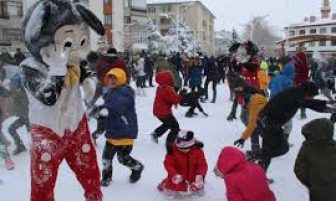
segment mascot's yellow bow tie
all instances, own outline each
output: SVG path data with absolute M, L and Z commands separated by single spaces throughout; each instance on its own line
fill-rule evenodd
M 68 68 L 68 69 L 67 73 L 64 79 L 64 84 L 63 86 L 67 88 L 71 88 L 77 85 L 79 82 L 81 72 L 80 67 L 76 66 L 75 66 Z

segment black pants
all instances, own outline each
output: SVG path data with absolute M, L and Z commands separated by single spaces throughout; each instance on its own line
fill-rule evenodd
M 92 133 L 93 140 L 94 138 L 95 140 L 99 138 L 99 136 L 103 134 L 104 133 L 106 129 L 105 125 L 106 119 L 105 117 L 101 117 L 97 118 L 97 126 L 96 130 Z
M 279 125 L 276 126 L 274 125 L 271 126 L 267 125 L 265 127 L 261 128 L 263 140 L 262 141 L 262 154 L 261 159 L 259 163 L 266 173 L 271 162 L 272 158 L 278 157 L 286 154 L 289 150 L 289 145 L 285 137 L 283 128 Z
M 117 146 L 113 145 L 108 142 L 107 141 L 104 149 L 102 158 L 103 160 L 103 164 L 102 177 L 103 181 L 110 181 L 112 178 L 113 166 L 112 164 L 115 154 L 117 154 L 117 158 L 119 162 L 120 163 L 125 166 L 131 169 L 132 170 L 138 170 L 141 168 L 142 164 L 138 161 L 131 157 L 130 155 L 132 151 L 133 147 L 132 145 L 126 146 Z
M 198 100 L 198 99 L 192 103 L 188 111 L 186 112 L 189 114 L 193 114 L 195 109 L 197 108 L 199 111 L 203 113 L 204 111 Z
M 167 132 L 169 129 L 170 131 L 168 134 L 166 141 L 166 147 L 168 152 L 172 151 L 171 150 L 172 144 L 173 144 L 180 129 L 179 128 L 179 124 L 173 115 L 167 117 L 160 119 L 159 119 L 162 123 L 159 127 L 155 129 L 154 133 L 159 137 L 163 136 L 165 132 Z
M 216 101 L 217 93 L 217 81 L 213 79 L 207 77 L 204 85 L 205 91 L 205 99 L 208 99 L 209 98 L 208 95 L 209 97 L 208 92 L 208 87 L 210 83 L 211 82 L 212 82 L 213 96 L 213 97 L 212 101 L 214 102 Z
M 11 136 L 13 139 L 16 145 L 18 145 L 23 144 L 23 143 L 18 133 L 17 134 L 17 129 L 18 129 L 23 126 L 25 126 L 27 130 L 27 132 L 30 132 L 30 126 L 29 119 L 26 117 L 20 117 L 17 119 L 9 126 L 8 131 Z
M 146 78 L 148 81 L 149 86 L 153 86 L 153 73 L 148 73 L 147 75 L 146 73 Z
M 138 76 L 136 79 L 136 87 L 139 88 L 144 88 L 145 86 L 146 76 Z

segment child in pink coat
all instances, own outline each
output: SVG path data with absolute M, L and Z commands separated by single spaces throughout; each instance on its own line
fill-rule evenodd
M 225 147 L 221 152 L 219 157 L 217 163 L 215 170 L 215 174 L 223 178 L 225 182 L 227 191 L 227 200 L 230 201 L 277 201 L 273 193 L 270 189 L 267 180 L 264 170 L 258 165 L 247 161 L 243 152 L 233 147 Z

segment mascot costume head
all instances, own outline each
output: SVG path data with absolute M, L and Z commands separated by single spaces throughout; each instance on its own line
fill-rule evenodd
M 30 8 L 23 19 L 22 34 L 25 44 L 32 56 L 21 63 L 21 80 L 29 99 L 29 115 L 31 127 L 31 201 L 54 201 L 54 188 L 60 163 L 65 160 L 74 172 L 85 192 L 86 201 L 102 201 L 102 193 L 100 187 L 100 175 L 95 151 L 87 123 L 87 118 L 82 104 L 83 100 L 89 102 L 95 91 L 96 79 L 90 71 L 79 65 L 81 60 L 85 58 L 89 51 L 89 28 L 93 29 L 98 35 L 104 35 L 105 31 L 101 21 L 85 6 L 78 1 L 62 0 L 39 0 Z M 80 87 L 82 87 L 85 96 L 83 98 Z
M 234 55 L 236 59 L 239 63 L 243 63 L 247 62 L 251 59 L 257 56 L 258 51 L 259 53 L 259 48 L 253 42 L 249 41 L 248 41 L 244 43 L 235 43 L 229 48 L 229 52 Z

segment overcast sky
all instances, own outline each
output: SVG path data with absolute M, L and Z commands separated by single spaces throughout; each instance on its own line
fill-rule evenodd
M 239 30 L 241 30 L 244 24 L 248 22 L 251 17 L 255 16 L 259 16 L 269 14 L 269 16 L 267 19 L 271 24 L 277 27 L 277 32 L 281 34 L 281 29 L 285 26 L 290 23 L 294 23 L 301 22 L 305 16 L 315 15 L 320 17 L 320 9 L 322 5 L 322 0 L 201 0 L 215 15 L 217 18 L 215 22 L 215 29 L 218 30 L 224 29 L 231 30 L 234 26 Z M 332 7 L 332 12 L 336 12 L 336 0 L 330 0 Z M 165 0 L 155 0 L 158 1 L 167 1 Z

